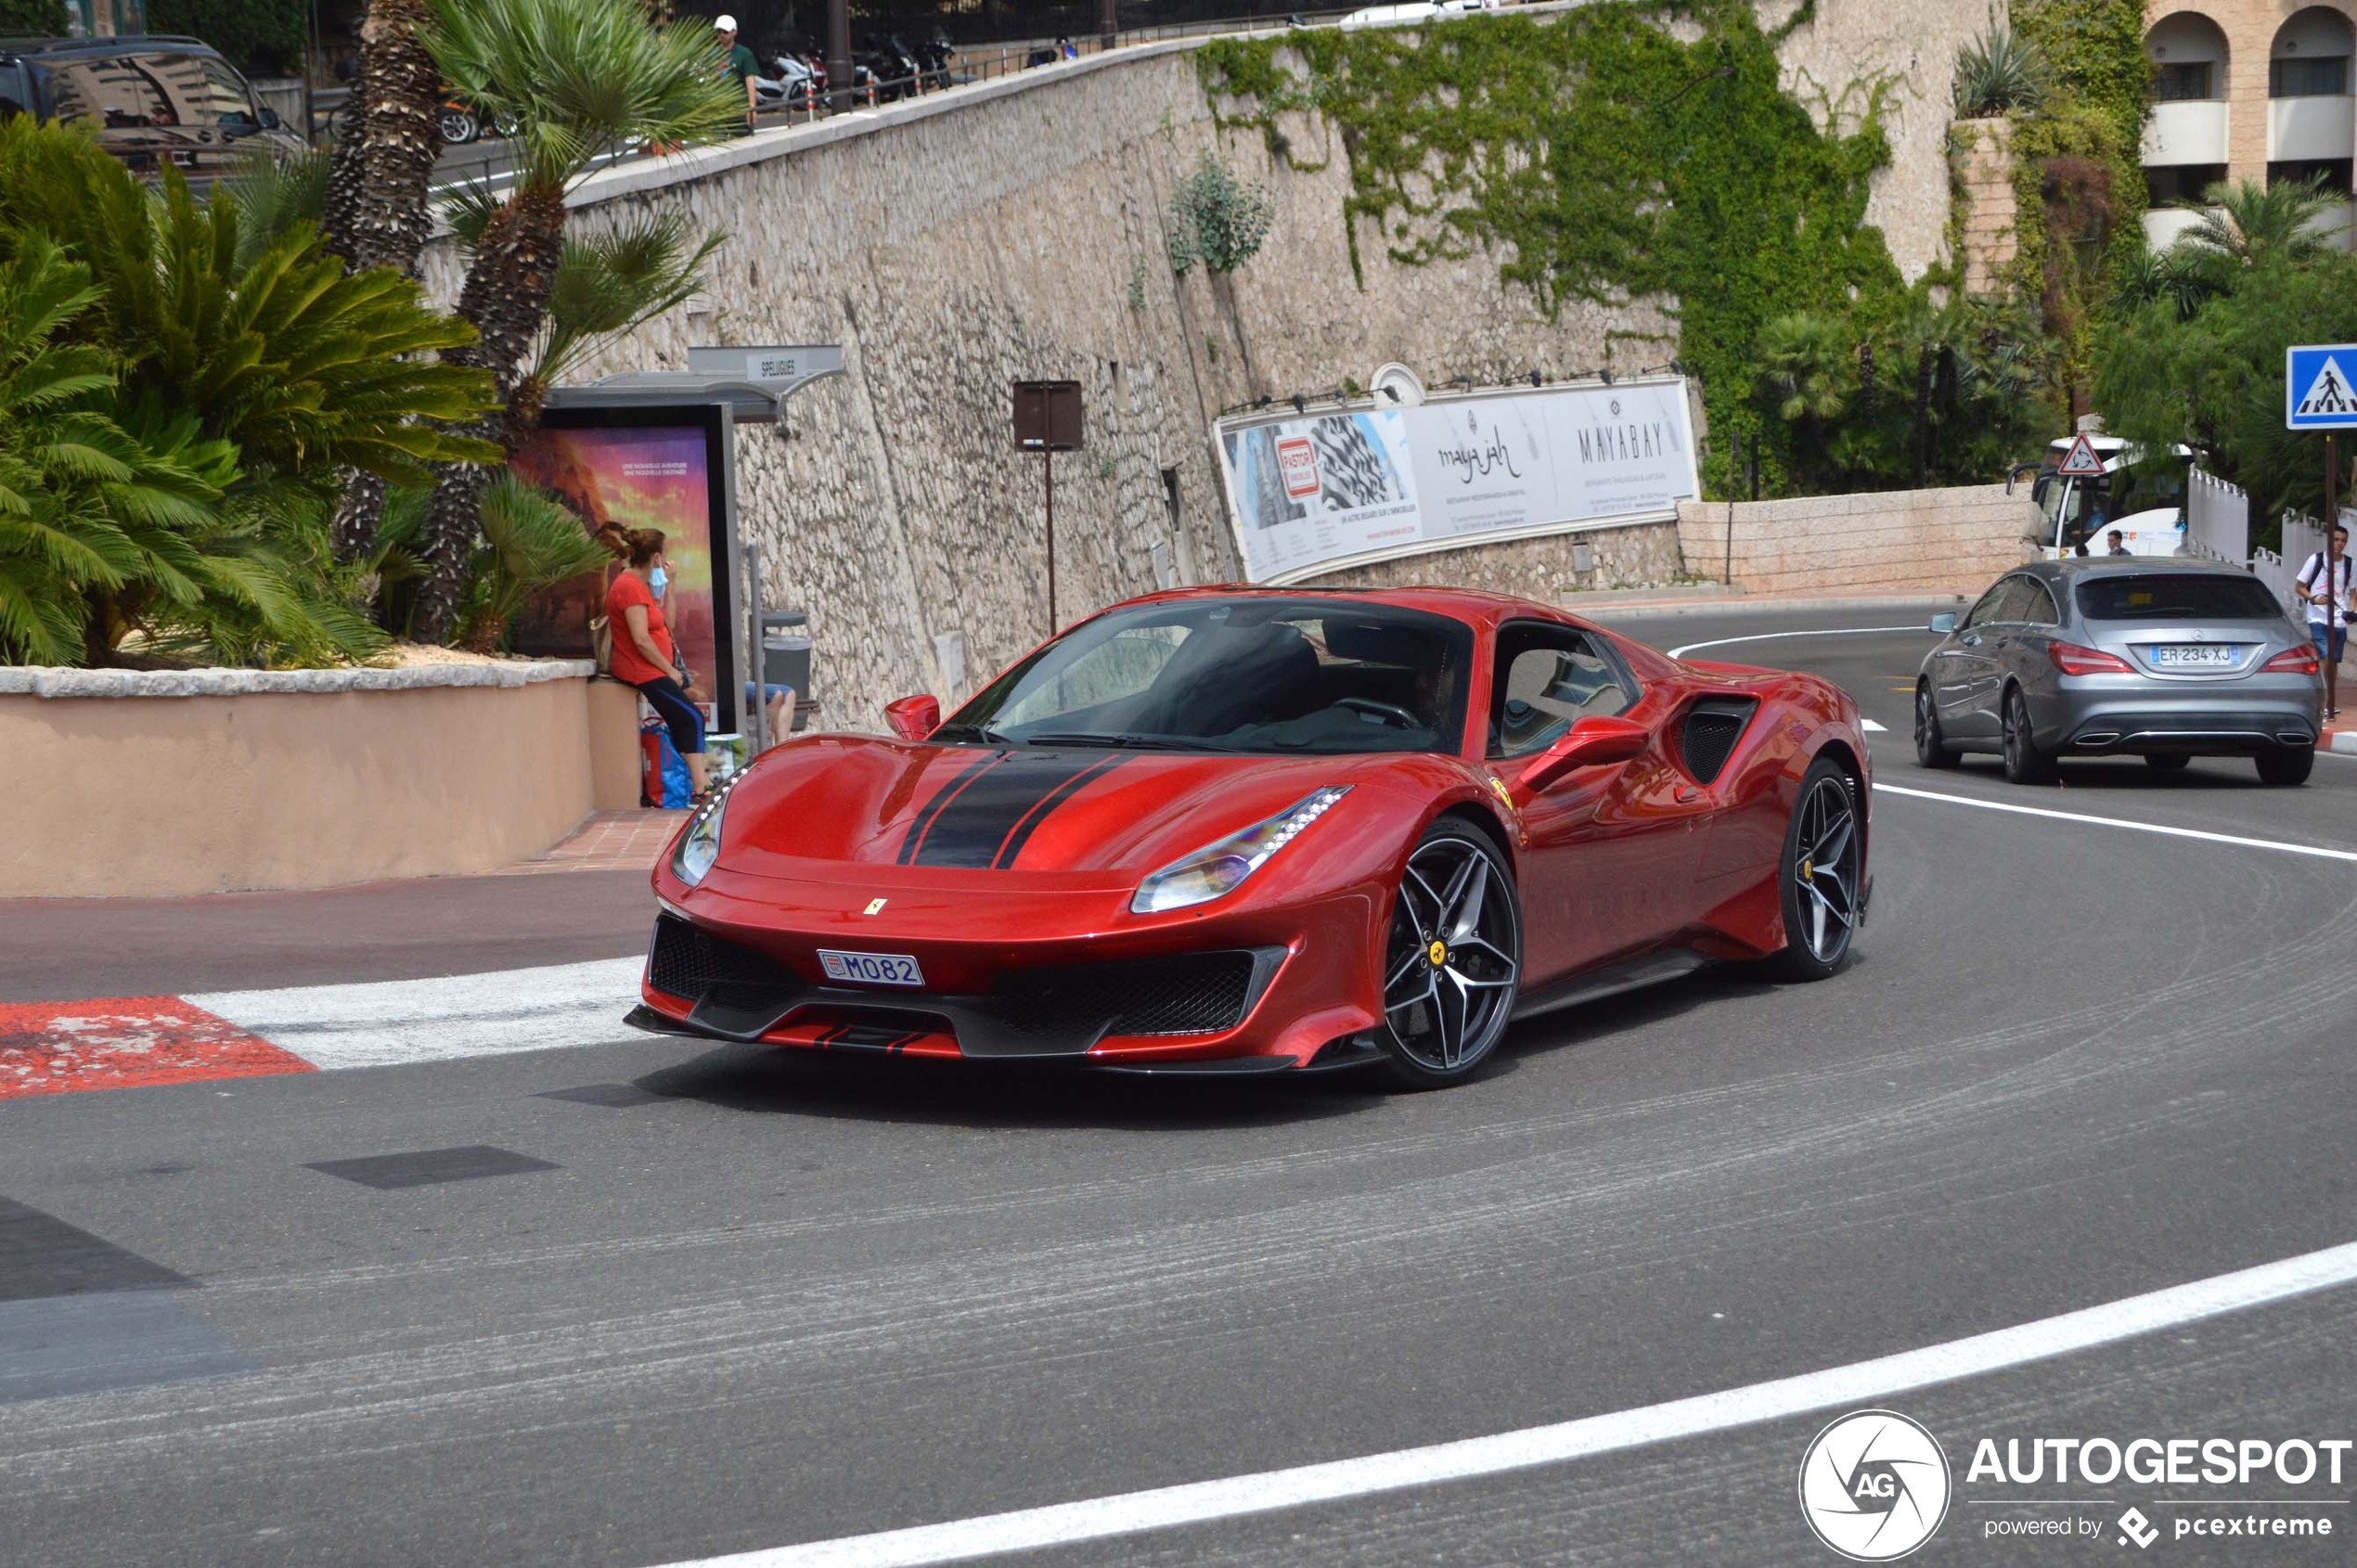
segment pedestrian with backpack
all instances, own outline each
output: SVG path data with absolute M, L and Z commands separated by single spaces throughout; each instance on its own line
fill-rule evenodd
M 2351 562 L 2347 553 L 2349 530 L 2336 525 L 2328 534 L 2326 549 L 2311 554 L 2297 578 L 2301 598 L 2306 602 L 2308 626 L 2323 668 L 2325 688 L 2325 718 L 2338 716 L 2337 689 L 2338 668 L 2346 646 L 2348 623 L 2352 619 Z

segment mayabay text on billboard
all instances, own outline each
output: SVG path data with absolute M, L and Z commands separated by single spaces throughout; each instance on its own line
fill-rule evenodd
M 1285 583 L 1340 567 L 1499 539 L 1674 519 L 1678 501 L 1698 494 L 1689 404 L 1682 377 L 1476 393 L 1400 407 L 1350 407 L 1286 416 L 1261 414 L 1223 419 L 1215 427 L 1230 510 L 1247 578 L 1257 583 Z

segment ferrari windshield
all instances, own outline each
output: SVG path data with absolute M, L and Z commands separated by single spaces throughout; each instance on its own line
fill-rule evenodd
M 1462 736 L 1473 638 L 1469 626 L 1447 618 L 1376 604 L 1325 598 L 1256 597 L 1178 600 L 1118 609 L 1087 622 L 1001 676 L 934 733 L 943 741 L 1326 754 L 1456 750 Z

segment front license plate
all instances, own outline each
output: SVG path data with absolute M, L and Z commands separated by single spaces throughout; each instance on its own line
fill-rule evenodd
M 826 975 L 831 979 L 845 983 L 921 988 L 925 983 L 917 960 L 911 956 L 821 950 L 818 951 Z
M 2211 669 L 2233 668 L 2238 661 L 2240 649 L 2234 645 L 2158 645 L 2152 649 L 2154 665 L 2159 668 Z

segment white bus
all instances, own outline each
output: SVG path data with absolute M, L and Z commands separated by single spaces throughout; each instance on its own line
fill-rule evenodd
M 2100 477 L 2063 476 L 2058 470 L 2077 437 L 2062 437 L 2052 442 L 2038 469 L 2031 495 L 2044 521 L 2036 540 L 2045 559 L 2074 557 L 2082 544 L 2091 556 L 2108 553 L 2107 533 L 2119 529 L 2127 550 L 2133 555 L 2167 556 L 2175 554 L 2184 539 L 2187 473 L 2193 454 L 2181 444 L 2166 459 L 2145 460 L 2141 450 L 2117 437 L 2091 434 L 2087 439 L 2105 468 Z

